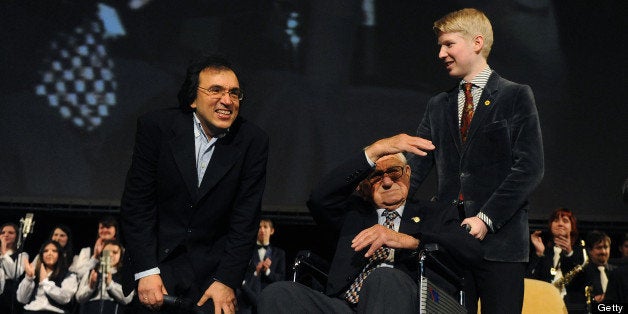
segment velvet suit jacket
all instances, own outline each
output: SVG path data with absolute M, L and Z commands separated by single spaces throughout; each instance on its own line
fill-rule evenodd
M 195 283 L 204 289 L 216 279 L 234 289 L 240 286 L 255 243 L 261 209 L 261 203 L 265 182 L 268 147 L 268 137 L 261 129 L 241 117 L 237 118 L 227 134 L 216 142 L 213 154 L 200 186 L 197 188 L 197 176 L 193 119 L 192 113 L 173 108 L 149 113 L 139 118 L 131 167 L 127 175 L 126 184 L 121 204 L 121 225 L 127 249 L 126 264 L 132 273 L 144 271 L 158 266 L 173 255 L 186 254 L 195 275 Z
M 337 247 L 331 265 L 325 294 L 332 296 L 338 295 L 346 290 L 362 270 L 368 261 L 364 256 L 366 249 L 356 253 L 351 247 L 351 241 L 360 232 L 378 223 L 377 213 L 372 203 L 353 193 L 360 182 L 373 171 L 362 151 L 340 165 L 329 173 L 313 191 L 307 204 L 318 225 L 329 226 L 339 232 Z M 405 205 L 399 231 L 419 238 L 421 243 L 441 243 L 459 263 L 472 264 L 480 261 L 482 256 L 480 243 L 460 227 L 460 221 L 454 206 L 444 206 L 440 204 L 415 201 L 408 201 Z M 412 278 L 418 278 L 416 250 L 396 249 L 394 257 L 394 267 L 406 272 Z
M 412 176 L 411 193 L 423 182 L 432 167 L 436 168 L 438 179 L 438 201 L 451 203 L 457 200 L 460 193 L 464 194 L 464 208 L 466 217 L 476 216 L 480 210 L 492 220 L 494 230 L 489 232 L 482 242 L 486 259 L 495 261 L 526 262 L 529 256 L 528 197 L 540 182 L 544 172 L 543 148 L 539 119 L 532 90 L 529 86 L 517 84 L 502 78 L 493 71 L 480 98 L 471 123 L 466 143 L 462 143 L 459 128 L 457 103 L 458 87 L 435 96 L 429 100 L 426 111 L 417 131 L 418 136 L 432 141 L 436 148 L 426 156 L 413 158 L 410 163 L 413 170 Z

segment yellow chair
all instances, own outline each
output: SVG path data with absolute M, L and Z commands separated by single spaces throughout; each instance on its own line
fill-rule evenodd
M 524 281 L 524 299 L 522 311 L 522 314 L 536 314 L 540 313 L 549 314 L 567 314 L 567 309 L 558 289 L 548 282 L 526 278 Z M 481 309 L 481 305 L 478 301 L 478 312 L 479 314 Z
M 532 314 L 545 313 L 549 314 L 558 313 L 567 313 L 567 309 L 558 289 L 550 283 L 544 281 L 525 278 L 524 281 L 524 300 L 522 312 L 524 314 Z

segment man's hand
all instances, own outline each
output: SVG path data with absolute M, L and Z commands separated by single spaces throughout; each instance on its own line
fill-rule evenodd
M 256 270 L 255 272 L 259 275 L 261 273 L 264 266 L 264 262 L 262 261 L 260 261 L 256 266 Z
M 163 295 L 168 294 L 159 274 L 153 274 L 139 279 L 137 291 L 138 291 L 138 297 L 141 303 L 152 310 L 158 310 L 163 304 Z
M 229 287 L 218 281 L 214 281 L 208 288 L 198 302 L 196 306 L 201 306 L 207 302 L 207 300 L 212 299 L 214 304 L 214 313 L 218 314 L 223 313 L 227 314 L 231 314 L 235 313 L 236 300 L 234 291 Z
M 269 259 L 271 258 L 266 258 L 263 262 L 263 267 L 262 269 L 265 273 L 269 268 L 270 270 L 270 267 L 272 263 L 273 262 Z
M 374 254 L 375 251 L 384 245 L 391 248 L 397 249 L 401 248 L 406 249 L 416 249 L 419 245 L 419 240 L 409 235 L 397 232 L 382 225 L 377 224 L 360 232 L 352 241 L 351 247 L 357 252 L 370 245 L 369 249 L 364 256 L 367 258 Z
M 407 152 L 422 156 L 428 155 L 426 151 L 430 151 L 436 148 L 431 141 L 419 137 L 411 136 L 404 134 L 399 134 L 392 137 L 381 139 L 370 145 L 365 150 L 366 154 L 371 161 L 375 162 L 380 158 L 384 156 L 401 152 Z
M 266 272 L 270 267 L 272 263 L 272 261 L 268 257 L 262 261 L 259 262 L 256 266 L 256 272 L 259 276 L 260 275 Z
M 488 229 L 485 223 L 479 218 L 475 216 L 473 217 L 469 217 L 463 220 L 461 224 L 461 226 L 467 224 L 471 227 L 469 234 L 482 241 L 488 232 Z
M 543 256 L 545 248 L 541 235 L 542 231 L 540 230 L 536 230 L 538 231 L 533 232 L 530 237 L 532 243 L 535 248 L 535 252 L 538 257 Z

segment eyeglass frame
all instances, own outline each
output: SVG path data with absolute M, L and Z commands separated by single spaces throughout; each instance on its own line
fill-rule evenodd
M 236 100 L 240 101 L 244 98 L 244 93 L 242 89 L 238 88 L 233 88 L 229 90 L 228 91 L 225 87 L 218 85 L 213 85 L 207 88 L 204 88 L 200 86 L 197 86 L 197 88 L 207 93 L 208 96 L 213 97 L 218 96 L 218 98 L 222 98 L 226 92 L 227 93 L 228 93 L 231 100 L 236 101 Z M 220 89 L 218 90 L 212 90 L 210 89 L 215 88 Z
M 392 166 L 388 168 L 383 171 L 381 170 L 377 170 L 370 174 L 366 179 L 371 185 L 374 185 L 382 181 L 387 174 L 392 181 L 396 181 L 403 177 L 405 173 L 405 166 L 397 165 L 399 166 Z M 394 178 L 391 175 L 392 169 L 396 168 L 401 168 L 401 173 L 398 177 Z M 376 175 L 381 177 L 376 180 L 375 182 L 371 180 L 376 179 Z

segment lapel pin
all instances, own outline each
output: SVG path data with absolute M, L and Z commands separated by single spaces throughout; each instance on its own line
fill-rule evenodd
M 491 103 L 490 100 L 486 100 L 484 103 L 485 106 L 491 105 L 489 104 Z
M 416 223 L 419 223 L 421 219 L 419 218 L 421 217 L 414 216 L 416 217 L 412 217 L 411 220 Z

